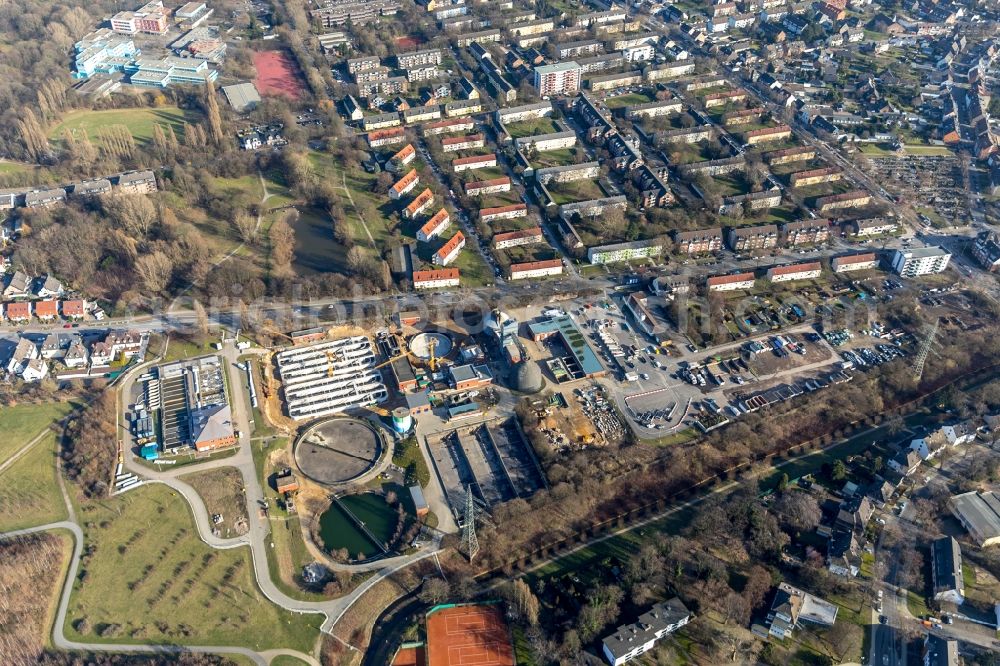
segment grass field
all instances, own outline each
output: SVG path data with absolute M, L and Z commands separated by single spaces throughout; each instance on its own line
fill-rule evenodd
M 520 138 L 550 133 L 560 131 L 553 119 L 548 117 L 543 117 L 509 124 L 505 126 L 512 138 Z
M 562 183 L 551 182 L 548 188 L 556 204 L 560 205 L 572 202 L 592 200 L 605 196 L 599 185 L 595 181 L 588 179 L 579 180 Z
M 641 92 L 637 92 L 608 98 L 605 102 L 609 109 L 614 109 L 648 103 L 656 100 L 651 94 Z
M 549 167 L 570 165 L 574 163 L 575 148 L 565 148 L 557 150 L 541 152 L 530 162 L 534 168 L 545 168 Z
M 0 175 L 28 173 L 36 168 L 36 167 L 32 165 L 4 160 L 0 160 Z
M 182 123 L 195 120 L 198 116 L 192 112 L 173 107 L 161 107 L 94 111 L 84 110 L 70 112 L 58 123 L 49 130 L 49 139 L 59 143 L 68 128 L 76 137 L 82 137 L 85 133 L 95 145 L 100 143 L 100 133 L 103 129 L 117 125 L 123 125 L 128 128 L 137 143 L 144 144 L 151 140 L 155 126 L 160 125 L 164 127 L 172 126 L 179 139 L 181 139 Z
M 25 454 L 0 474 L 0 531 L 15 530 L 62 520 L 66 517 L 65 506 L 59 490 L 56 472 L 57 443 L 55 433 L 49 433 Z
M 270 666 L 306 666 L 307 662 L 292 656 L 286 655 L 279 655 L 270 662 Z
M 18 405 L 0 409 L 0 433 L 4 433 L 0 440 L 0 463 L 4 462 L 14 453 L 54 422 L 66 416 L 77 404 L 70 402 L 60 402 L 35 405 Z
M 206 509 L 210 516 L 220 515 L 222 520 L 214 525 L 220 536 L 226 539 L 246 533 L 247 510 L 242 475 L 233 467 L 224 467 L 217 469 L 191 473 L 180 478 L 192 486 L 198 493 L 206 505 Z
M 81 506 L 81 521 L 85 526 L 86 545 L 94 554 L 84 559 L 85 578 L 75 583 L 67 618 L 66 635 L 72 640 L 162 644 L 185 643 L 212 645 L 240 645 L 256 650 L 284 647 L 309 653 L 317 635 L 321 616 L 292 614 L 273 605 L 262 596 L 254 582 L 250 552 L 246 549 L 214 550 L 200 541 L 186 502 L 167 487 L 155 485 L 138 489 L 113 499 Z

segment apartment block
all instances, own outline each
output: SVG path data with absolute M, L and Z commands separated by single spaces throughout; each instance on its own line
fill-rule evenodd
M 463 233 L 459 231 L 434 254 L 432 260 L 436 264 L 446 266 L 454 261 L 458 256 L 466 244 L 466 240 Z
M 839 209 L 865 206 L 869 204 L 871 200 L 871 196 L 867 191 L 861 190 L 854 190 L 844 193 L 823 197 L 816 200 L 816 208 L 821 212 Z
M 755 276 L 753 272 L 744 272 L 735 274 L 714 276 L 708 277 L 706 283 L 709 292 L 715 291 L 719 292 L 741 290 L 748 290 L 753 288 L 755 283 Z
M 418 241 L 427 242 L 440 235 L 449 227 L 451 223 L 450 216 L 446 209 L 442 208 L 426 222 L 422 226 L 418 231 L 416 235 Z
M 766 274 L 767 278 L 772 282 L 782 282 L 809 279 L 817 278 L 821 275 L 822 269 L 820 262 L 807 262 L 803 263 L 781 266 L 776 266 L 769 268 Z
M 447 137 L 442 140 L 442 150 L 445 152 L 454 152 L 458 151 L 485 147 L 485 142 L 484 135 L 479 133 L 460 137 Z
M 497 220 L 518 218 L 527 216 L 527 205 L 522 203 L 504 206 L 485 208 L 481 209 L 479 213 L 481 222 L 492 222 Z
M 793 187 L 799 187 L 841 180 L 843 176 L 842 170 L 838 167 L 826 167 L 815 169 L 795 172 L 790 175 L 790 185 Z
M 404 218 L 410 219 L 414 219 L 428 208 L 433 205 L 435 199 L 433 193 L 429 188 L 425 188 L 403 211 Z
M 476 196 L 501 192 L 509 192 L 511 188 L 511 179 L 506 176 L 502 177 L 483 181 L 472 182 L 466 183 L 464 187 L 467 196 Z
M 691 231 L 675 232 L 674 237 L 675 248 L 678 253 L 691 255 L 718 251 L 722 249 L 723 237 L 721 228 L 710 228 L 708 229 Z
M 924 275 L 940 273 L 946 270 L 951 257 L 950 253 L 939 247 L 926 247 L 907 250 L 897 250 L 893 253 L 891 263 L 893 271 L 902 277 L 912 278 Z
M 430 289 L 435 288 L 458 287 L 460 283 L 460 273 L 458 268 L 445 268 L 433 270 L 414 271 L 412 275 L 414 289 Z
M 876 268 L 878 264 L 878 256 L 874 253 L 861 253 L 835 257 L 831 260 L 831 267 L 834 273 L 841 273 L 858 270 L 867 270 Z
M 398 200 L 403 196 L 413 190 L 420 181 L 419 177 L 415 169 L 411 169 L 390 188 L 388 193 L 390 198 L 394 200 Z
M 581 78 L 581 68 L 574 60 L 535 68 L 534 75 L 534 86 L 542 96 L 571 94 L 579 90 Z
M 781 228 L 784 236 L 786 245 L 791 246 L 811 245 L 825 242 L 829 240 L 831 235 L 829 221 L 824 219 L 807 219 L 783 224 Z
M 530 262 L 513 264 L 510 267 L 510 279 L 513 280 L 537 278 L 562 274 L 563 270 L 563 264 L 561 259 L 553 259 Z
M 493 240 L 494 248 L 499 250 L 511 247 L 542 243 L 545 242 L 544 235 L 540 227 L 533 227 L 528 229 L 501 233 L 494 235 Z
M 732 250 L 737 252 L 773 248 L 777 246 L 779 234 L 777 225 L 770 224 L 757 226 L 735 227 L 729 228 L 727 232 L 727 243 Z

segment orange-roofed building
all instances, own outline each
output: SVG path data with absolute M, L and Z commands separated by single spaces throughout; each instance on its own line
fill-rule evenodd
M 440 265 L 445 266 L 454 261 L 465 246 L 466 240 L 463 233 L 459 231 L 433 255 L 433 263 Z
M 86 304 L 84 300 L 68 300 L 62 302 L 61 308 L 63 317 L 71 319 L 81 319 L 84 317 Z
M 419 241 L 427 242 L 443 233 L 450 225 L 450 216 L 445 208 L 442 208 L 423 225 L 417 233 L 416 236 Z
M 13 303 L 8 303 L 5 310 L 7 319 L 12 322 L 25 322 L 30 320 L 32 316 L 32 302 L 15 302 Z
M 43 321 L 51 321 L 58 317 L 58 302 L 55 300 L 41 300 L 34 303 L 34 313 L 36 318 Z
M 707 287 L 709 291 L 729 291 L 746 289 L 750 289 L 754 286 L 755 280 L 754 272 L 745 272 L 728 275 L 712 276 L 707 279 Z
M 419 176 L 415 169 L 411 169 L 390 188 L 389 195 L 392 200 L 397 200 L 415 188 L 420 181 Z
M 419 271 L 414 271 L 412 275 L 414 287 L 416 289 L 442 288 L 445 287 L 455 287 L 459 286 L 460 276 L 459 269 L 455 268 L 444 268 L 442 269 Z
M 767 272 L 767 278 L 773 282 L 779 282 L 818 278 L 822 271 L 820 262 L 807 262 L 805 263 L 771 267 Z
M 413 219 L 429 207 L 434 204 L 434 197 L 433 193 L 429 188 L 425 188 L 403 211 L 403 216 L 408 219 Z

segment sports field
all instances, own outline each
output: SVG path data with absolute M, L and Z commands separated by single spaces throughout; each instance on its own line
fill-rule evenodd
M 138 144 L 145 144 L 151 140 L 155 126 L 172 127 L 178 139 L 182 139 L 182 123 L 197 120 L 198 115 L 190 111 L 183 110 L 177 107 L 161 107 L 91 111 L 83 110 L 71 112 L 63 116 L 62 120 L 49 130 L 49 139 L 57 142 L 61 141 L 67 129 L 80 139 L 85 133 L 95 145 L 100 143 L 100 131 L 112 126 L 123 125 L 128 129 Z
M 427 666 L 515 666 L 512 642 L 508 629 L 499 608 L 495 606 L 466 605 L 452 607 L 430 612 L 427 617 Z
M 298 73 L 297 67 L 287 52 L 274 50 L 253 53 L 253 62 L 258 74 L 254 84 L 261 95 L 283 95 L 294 100 L 299 98 L 303 90 L 303 83 Z

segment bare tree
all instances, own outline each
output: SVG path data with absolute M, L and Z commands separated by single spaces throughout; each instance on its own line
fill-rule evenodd
M 234 215 L 233 224 L 243 242 L 253 245 L 258 241 L 258 227 L 256 218 L 245 211 L 239 211 Z
M 173 264 L 169 257 L 160 251 L 156 251 L 151 254 L 145 255 L 139 258 L 136 263 L 135 269 L 147 290 L 156 293 L 162 292 L 169 283 L 173 270 Z

